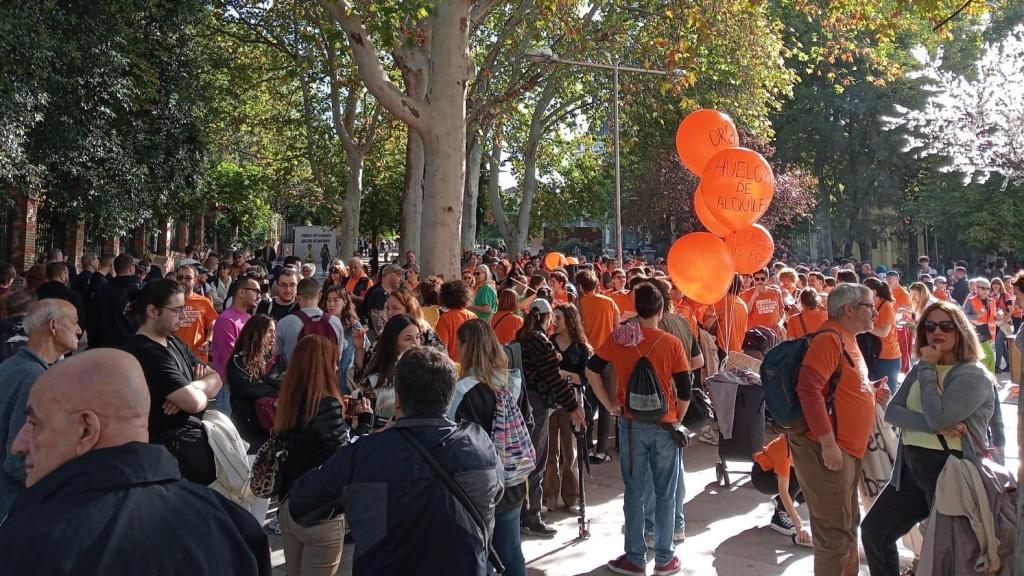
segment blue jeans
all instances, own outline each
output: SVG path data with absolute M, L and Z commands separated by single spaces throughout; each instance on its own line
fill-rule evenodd
M 1009 357 L 1008 342 L 1005 333 L 1000 329 L 996 329 L 996 333 L 994 345 L 994 350 L 996 371 L 1000 371 L 1004 365 L 1009 369 Z
M 680 470 L 675 493 L 674 531 L 685 531 L 684 501 L 686 492 L 685 487 L 685 476 L 684 451 L 680 448 Z M 644 523 L 645 533 L 653 533 L 654 525 L 655 498 L 653 480 L 648 472 L 645 482 L 643 499 L 644 507 Z
M 522 552 L 521 541 L 520 523 L 521 507 L 516 505 L 512 510 L 495 514 L 495 521 L 492 539 L 492 546 L 505 567 L 504 576 L 526 576 L 525 559 Z M 493 570 L 488 572 L 493 574 Z
M 224 382 L 222 387 L 215 397 L 213 408 L 225 415 L 230 417 L 231 413 L 230 396 L 230 389 L 226 382 Z
M 619 425 L 620 453 L 620 469 L 624 484 L 625 549 L 627 560 L 639 566 L 645 566 L 647 548 L 644 538 L 644 491 L 647 475 L 651 475 L 654 491 L 654 519 L 655 559 L 657 564 L 665 564 L 674 557 L 674 545 L 672 541 L 676 494 L 680 470 L 680 450 L 674 442 L 670 432 L 653 423 L 633 422 L 626 418 L 620 418 Z
M 870 372 L 869 376 L 872 380 L 876 380 L 884 376 L 888 376 L 887 386 L 890 390 L 890 392 L 894 393 L 899 384 L 898 378 L 901 366 L 901 358 L 893 359 L 876 359 L 874 367 Z

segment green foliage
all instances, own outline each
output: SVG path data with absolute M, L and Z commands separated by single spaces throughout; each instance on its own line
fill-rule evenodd
M 202 1 L 163 2 L 156 0 L 100 0 L 84 3 L 18 1 L 8 2 L 0 13 L 0 34 L 5 56 L 0 67 L 0 135 L 0 179 L 19 188 L 32 186 L 45 190 L 48 212 L 61 216 L 90 218 L 98 231 L 115 234 L 152 215 L 182 212 L 183 201 L 196 189 L 204 168 L 207 145 L 204 129 L 205 84 L 198 72 L 203 57 L 192 33 L 205 10 Z
M 260 168 L 252 165 L 241 166 L 228 162 L 221 162 L 210 171 L 205 190 L 219 214 L 214 227 L 214 232 L 220 246 L 259 246 L 270 236 L 274 216 L 270 202 L 272 192 L 273 178 Z

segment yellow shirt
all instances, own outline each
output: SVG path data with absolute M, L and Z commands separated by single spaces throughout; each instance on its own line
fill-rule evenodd
M 941 451 L 943 448 L 936 435 L 924 432 L 904 429 L 902 435 L 902 440 L 905 445 L 927 448 Z M 913 383 L 907 398 L 907 408 L 916 412 L 923 413 L 923 407 L 921 397 L 920 381 L 916 380 Z M 937 365 L 939 393 L 942 393 L 945 378 L 952 367 L 951 365 Z M 962 450 L 961 438 L 945 437 L 949 450 Z

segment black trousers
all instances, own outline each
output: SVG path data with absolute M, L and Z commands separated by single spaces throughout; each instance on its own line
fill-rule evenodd
M 871 576 L 899 576 L 900 571 L 897 540 L 911 530 L 917 523 L 928 518 L 934 497 L 937 480 L 949 454 L 945 451 L 904 445 L 901 469 L 900 487 L 898 491 L 890 480 L 874 502 L 861 524 L 861 537 Z M 960 458 L 961 451 L 950 451 Z
M 541 508 L 543 500 L 542 484 L 545 475 L 549 444 L 549 421 L 552 410 L 547 407 L 540 394 L 527 390 L 527 398 L 531 408 L 534 421 L 534 427 L 531 437 L 536 454 L 536 466 L 528 478 L 528 498 L 523 504 L 523 513 L 520 521 L 525 524 L 535 523 L 541 520 Z
M 766 471 L 759 464 L 755 462 L 751 472 L 751 483 L 754 488 L 763 494 L 774 496 L 779 493 L 778 487 L 777 474 L 773 471 Z M 800 486 L 796 476 L 795 470 L 791 467 L 790 471 L 789 492 L 791 499 L 798 503 L 802 502 Z

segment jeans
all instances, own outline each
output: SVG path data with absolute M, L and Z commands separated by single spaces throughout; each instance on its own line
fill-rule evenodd
M 871 576 L 898 576 L 900 572 L 898 551 L 896 541 L 911 530 L 918 522 L 928 519 L 938 477 L 947 459 L 946 451 L 904 445 L 899 491 L 890 483 L 884 488 L 866 515 L 861 526 L 861 538 Z M 953 454 L 961 454 L 958 450 Z
M 520 526 L 521 508 L 517 506 L 505 512 L 496 513 L 492 541 L 492 547 L 506 569 L 502 576 L 526 576 L 525 559 L 522 552 Z M 493 574 L 493 570 L 488 572 Z
M 527 390 L 528 398 L 534 420 L 534 428 L 531 434 L 531 438 L 536 454 L 536 468 L 530 474 L 528 478 L 528 492 L 527 499 L 523 504 L 523 514 L 520 521 L 524 524 L 536 524 L 541 522 L 541 508 L 543 500 L 543 490 L 542 486 L 546 468 L 549 446 L 549 421 L 552 411 L 546 405 L 540 394 Z
M 225 381 L 225 383 L 215 397 L 213 408 L 217 410 L 226 416 L 230 417 L 231 413 L 230 396 L 230 388 Z
M 876 359 L 874 367 L 870 371 L 869 376 L 872 380 L 876 380 L 884 376 L 888 376 L 887 386 L 893 395 L 899 383 L 898 379 L 901 366 L 901 358 L 893 359 Z
M 674 531 L 685 531 L 684 501 L 686 492 L 685 487 L 685 468 L 683 455 L 684 451 L 679 449 L 679 477 L 676 485 L 675 500 Z M 649 472 L 646 477 L 643 497 L 644 509 L 644 523 L 645 533 L 653 533 L 655 518 L 655 500 L 653 480 Z
M 997 372 L 1005 369 L 1008 370 L 1010 361 L 1009 356 L 1008 342 L 1004 333 L 1001 329 L 997 329 L 994 345 L 995 365 Z
M 680 450 L 673 440 L 671 433 L 655 423 L 634 422 L 626 418 L 620 418 L 618 434 L 620 441 L 620 469 L 624 484 L 625 552 L 628 560 L 638 566 L 645 566 L 647 549 L 644 537 L 644 513 L 643 496 L 647 475 L 651 474 L 654 490 L 654 513 L 655 560 L 658 565 L 668 563 L 673 558 L 675 546 L 672 542 L 676 495 L 680 470 Z

